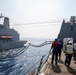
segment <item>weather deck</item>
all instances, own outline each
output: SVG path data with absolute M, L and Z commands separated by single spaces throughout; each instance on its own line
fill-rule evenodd
M 64 63 L 65 59 L 65 55 L 62 51 L 62 55 L 61 60 L 58 60 L 58 65 L 56 66 L 57 65 L 52 65 L 51 62 L 51 55 L 49 56 L 48 61 L 47 63 L 46 61 L 46 63 L 42 68 L 39 75 L 76 75 L 76 63 L 73 59 L 73 57 L 70 65 L 70 67 L 65 66 Z

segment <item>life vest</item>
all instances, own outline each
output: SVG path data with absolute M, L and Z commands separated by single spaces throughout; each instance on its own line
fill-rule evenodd
M 76 50 L 76 43 L 74 43 L 74 50 Z
M 54 48 L 58 48 L 58 42 L 56 41 L 55 40 L 52 44 L 52 45 Z
M 73 52 L 73 45 L 67 45 L 66 50 L 67 55 L 68 54 L 72 54 Z
M 58 42 L 58 49 L 62 49 L 63 45 L 62 43 Z

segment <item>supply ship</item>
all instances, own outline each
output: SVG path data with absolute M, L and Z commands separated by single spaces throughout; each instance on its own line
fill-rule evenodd
M 3 15 L 1 13 L 0 17 L 0 21 L 2 19 L 3 20 L 3 24 L 0 24 L 0 50 L 6 50 L 20 47 L 24 46 L 24 44 L 28 41 L 20 41 L 19 38 L 20 34 L 15 30 L 10 28 L 9 19 L 8 17 L 1 16 Z

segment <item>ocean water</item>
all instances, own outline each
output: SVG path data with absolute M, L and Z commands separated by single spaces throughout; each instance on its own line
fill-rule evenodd
M 11 58 L 9 54 L 8 56 L 9 52 L 9 51 L 7 51 L 4 53 L 3 54 L 1 52 L 0 55 L 2 54 L 2 57 L 1 55 L 0 58 L 0 75 L 26 75 L 29 71 L 30 68 L 40 60 L 43 55 L 47 55 L 51 47 L 51 44 L 49 44 L 39 47 L 37 47 L 29 46 L 26 51 L 25 51 L 21 54 L 15 57 L 12 56 Z M 39 45 L 43 43 L 44 42 L 46 41 L 44 40 L 38 40 L 34 39 L 36 40 L 28 40 L 27 44 L 30 43 L 31 43 L 35 45 Z M 17 54 L 15 53 L 21 49 L 19 48 L 17 49 L 12 50 L 14 51 L 10 50 L 10 55 L 11 54 L 13 53 Z M 4 57 L 6 58 L 1 58 Z

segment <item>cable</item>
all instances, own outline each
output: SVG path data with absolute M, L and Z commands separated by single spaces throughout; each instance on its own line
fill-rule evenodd
M 28 23 L 16 24 L 10 25 L 12 26 L 16 26 L 27 25 L 39 24 L 43 24 L 52 23 L 58 23 L 63 21 L 54 21 L 52 22 L 38 22 L 32 23 Z
M 34 25 L 34 26 L 32 25 L 32 26 L 30 25 L 31 26 L 25 27 L 25 28 L 32 28 L 32 27 L 45 27 L 45 26 L 60 26 L 61 24 L 55 24 L 54 25 L 52 24 L 52 25 Z M 26 26 L 25 24 L 24 26 Z M 21 29 L 22 27 L 20 27 Z M 24 27 L 23 27 L 24 28 Z
M 35 45 L 31 43 L 27 44 L 27 46 L 22 47 L 24 48 L 17 50 L 19 51 L 14 54 L 10 55 L 10 53 L 8 54 L 4 57 L 0 57 L 2 59 L 14 58 L 20 55 L 24 52 L 30 47 L 28 46 L 36 47 L 40 47 L 44 46 L 48 44 L 51 44 L 52 41 L 47 41 L 43 42 L 43 43 L 39 45 Z M 12 51 L 12 53 L 13 53 L 13 52 Z

